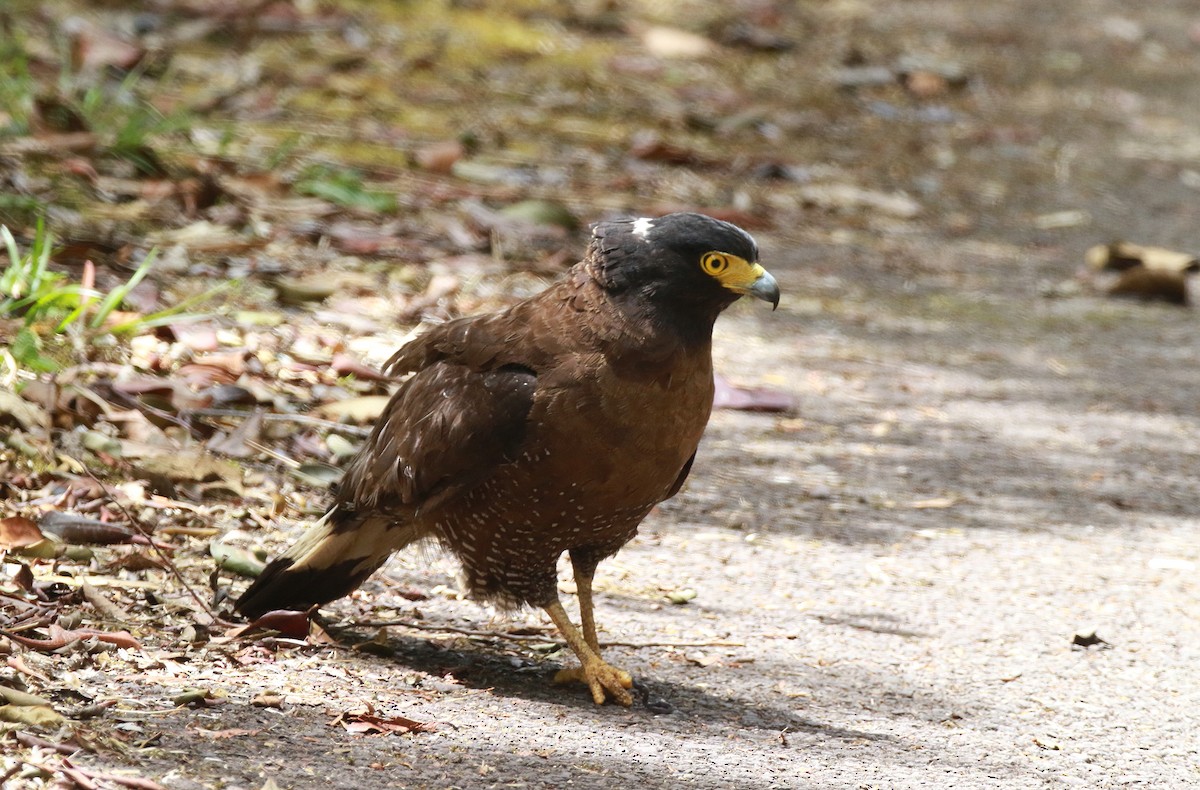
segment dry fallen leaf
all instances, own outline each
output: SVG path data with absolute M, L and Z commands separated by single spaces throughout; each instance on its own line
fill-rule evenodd
M 0 721 L 2 721 L 40 728 L 48 728 L 57 727 L 65 721 L 63 716 L 47 706 L 21 706 L 8 704 L 0 706 Z
M 366 710 L 340 713 L 330 724 L 341 724 L 348 732 L 363 734 L 382 734 L 416 732 L 432 732 L 436 727 L 431 723 L 423 723 L 403 716 L 385 717 L 375 715 L 372 708 L 368 707 Z
M 23 429 L 29 430 L 36 427 L 47 428 L 51 425 L 51 418 L 44 408 L 39 404 L 28 401 L 9 390 L 0 388 L 0 423 L 4 422 L 4 416 L 12 417 Z
M 289 638 L 302 639 L 308 635 L 310 624 L 308 613 L 303 611 L 289 610 L 272 610 L 255 619 L 250 625 L 251 628 L 259 628 L 276 631 L 280 634 Z
M 22 548 L 35 545 L 45 539 L 37 524 L 30 519 L 22 516 L 13 516 L 0 520 L 0 548 Z
M 381 416 L 390 398 L 389 396 L 361 396 L 324 404 L 313 411 L 317 416 L 341 422 L 348 422 L 361 424 L 375 421 Z
M 212 740 L 221 740 L 239 737 L 255 736 L 263 731 L 259 729 L 232 728 L 221 730 L 207 730 L 203 728 L 196 727 L 191 729 L 190 731 L 205 738 Z
M 459 140 L 449 140 L 431 143 L 420 148 L 413 154 L 415 163 L 422 169 L 438 173 L 449 173 L 455 163 L 465 155 L 466 149 Z
M 74 545 L 105 545 L 136 542 L 147 543 L 146 539 L 127 527 L 69 513 L 52 511 L 44 514 L 41 520 L 41 528 L 43 532 L 53 536 L 62 542 Z

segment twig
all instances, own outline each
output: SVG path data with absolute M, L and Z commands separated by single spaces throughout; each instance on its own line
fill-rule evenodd
M 605 641 L 601 643 L 603 647 L 624 647 L 631 648 L 654 647 L 746 647 L 745 643 L 738 641 L 712 640 L 710 641 L 652 641 L 644 642 L 622 641 Z
M 81 747 L 65 744 L 52 742 L 19 730 L 13 733 L 15 740 L 24 745 L 33 748 L 35 747 L 54 751 L 69 756 L 81 751 Z
M 1 628 L 0 633 L 15 642 L 29 648 L 42 651 L 58 650 L 76 641 L 92 638 L 121 647 L 138 649 L 142 646 L 128 631 L 106 632 L 93 629 L 82 629 L 66 630 L 53 623 L 49 625 L 50 638 L 44 640 L 25 637 Z
M 144 537 L 149 541 L 151 547 L 168 570 L 183 587 L 199 607 L 203 611 L 215 621 L 224 622 L 196 592 L 184 577 L 171 557 L 160 548 L 156 544 L 152 539 L 152 532 L 143 525 L 140 519 L 131 512 L 125 505 L 115 498 L 106 484 L 97 477 L 91 470 L 76 459 L 72 459 L 82 466 L 90 478 L 98 484 L 108 500 L 119 509 L 131 525 Z
M 0 787 L 8 786 L 7 785 L 8 780 L 21 770 L 23 765 L 26 764 L 22 761 L 17 761 L 10 769 L 0 776 Z
M 247 439 L 244 444 L 252 449 L 269 456 L 290 469 L 299 469 L 303 464 L 259 442 Z
M 85 581 L 81 586 L 81 592 L 84 597 L 102 617 L 121 623 L 127 622 L 130 618 L 129 613 L 109 599 L 96 587 Z
M 93 704 L 63 711 L 67 718 L 74 720 L 80 720 L 94 718 L 104 715 L 105 712 L 116 704 L 116 700 L 110 699 Z
M 164 790 L 163 786 L 153 781 L 137 777 L 130 777 L 99 772 L 74 765 L 67 757 L 63 757 L 59 765 L 48 765 L 24 760 L 23 763 L 50 774 L 59 773 L 65 774 L 69 779 L 81 787 L 90 790 L 100 790 L 100 786 L 95 781 L 111 782 L 135 790 Z
M 117 390 L 113 390 L 114 396 L 122 400 L 127 407 L 151 415 L 180 427 L 187 431 L 192 438 L 200 438 L 202 434 L 198 428 L 189 421 L 178 416 L 168 411 L 151 406 L 132 396 Z
M 260 415 L 263 420 L 270 421 L 290 422 L 327 429 L 331 431 L 364 438 L 370 434 L 371 429 L 307 415 L 265 412 Z M 252 413 L 243 410 L 210 408 L 189 409 L 187 414 L 202 417 L 247 417 Z
M 74 783 L 85 790 L 100 790 L 100 788 L 86 772 L 71 765 L 64 757 L 62 763 L 57 767 L 57 771 L 64 774 Z M 45 770 L 55 771 L 51 767 L 38 765 L 37 767 Z
M 549 636 L 545 634 L 517 634 L 469 629 L 452 626 L 414 623 L 407 621 L 369 621 L 365 622 L 352 622 L 341 627 L 346 628 L 358 627 L 365 628 L 402 627 L 425 631 L 444 632 L 484 638 L 506 639 L 512 641 L 527 641 L 536 640 L 545 641 Z
M 549 634 L 518 634 L 470 629 L 444 625 L 423 624 L 404 621 L 368 621 L 350 623 L 342 627 L 378 628 L 385 627 L 402 627 L 425 631 L 444 632 L 484 638 L 503 639 L 513 641 L 545 641 L 554 637 Z M 630 648 L 653 647 L 746 647 L 745 643 L 740 641 L 710 640 L 706 641 L 654 641 L 644 642 L 622 641 L 602 641 L 602 647 L 625 647 Z

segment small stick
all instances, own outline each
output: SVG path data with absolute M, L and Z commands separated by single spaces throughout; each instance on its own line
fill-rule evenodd
M 20 743 L 31 748 L 35 747 L 54 751 L 64 755 L 70 756 L 81 750 L 80 747 L 60 743 L 56 743 L 46 740 L 25 732 L 17 730 L 14 734 L 14 738 Z
M 73 765 L 68 758 L 63 757 L 62 762 L 63 772 L 74 772 L 88 779 L 93 779 L 110 782 L 137 790 L 165 790 L 162 786 L 154 781 L 137 777 L 130 777 L 114 774 L 109 774 L 81 768 Z M 68 773 L 72 780 L 79 781 L 73 773 Z
M 85 581 L 81 586 L 81 592 L 84 597 L 102 617 L 120 623 L 128 622 L 130 618 L 129 613 L 109 599 L 97 588 Z
M 91 479 L 95 481 L 104 493 L 108 501 L 117 507 L 129 522 L 140 534 L 148 540 L 151 547 L 169 571 L 184 588 L 200 609 L 217 621 L 224 622 L 195 591 L 184 577 L 168 553 L 159 548 L 152 539 L 152 534 L 131 511 L 115 498 L 106 484 L 97 477 L 87 466 L 82 464 L 78 459 L 72 459 L 79 463 Z
M 623 641 L 605 641 L 601 643 L 603 647 L 624 647 L 631 648 L 654 647 L 746 647 L 745 643 L 738 641 L 712 640 L 710 641 L 649 641 L 645 642 Z
M 515 641 L 546 640 L 548 636 L 540 634 L 517 634 L 469 629 L 452 626 L 414 623 L 406 621 L 369 621 L 365 622 L 352 622 L 342 627 L 346 628 L 357 627 L 365 628 L 402 627 L 425 631 L 442 632 L 485 638 L 494 638 Z
M 265 412 L 260 415 L 263 420 L 270 421 L 290 422 L 327 429 L 331 431 L 364 438 L 370 434 L 371 429 L 307 415 Z M 188 410 L 188 414 L 203 417 L 246 417 L 250 414 L 245 411 L 233 409 L 200 408 Z
M 452 626 L 414 623 L 405 621 L 369 621 L 348 623 L 345 627 L 377 628 L 384 627 L 403 627 L 426 631 L 444 632 L 484 638 L 493 638 L 514 641 L 545 641 L 550 638 L 550 634 L 517 634 L 469 629 Z M 746 647 L 745 643 L 740 641 L 711 640 L 707 641 L 654 641 L 644 642 L 622 641 L 603 641 L 601 647 L 625 647 L 630 648 L 653 647 Z

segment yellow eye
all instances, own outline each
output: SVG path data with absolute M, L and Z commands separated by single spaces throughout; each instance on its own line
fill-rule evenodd
M 729 266 L 730 262 L 728 256 L 719 252 L 709 252 L 704 255 L 701 260 L 701 266 L 704 272 L 713 276 L 717 276 L 723 273 Z

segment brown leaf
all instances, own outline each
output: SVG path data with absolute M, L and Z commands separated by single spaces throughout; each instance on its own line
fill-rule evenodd
M 109 643 L 124 648 L 140 649 L 142 645 L 126 630 L 110 632 L 86 628 L 68 630 L 52 623 L 48 627 L 49 637 L 44 639 L 34 638 L 11 632 L 3 632 L 9 639 L 28 648 L 45 652 L 49 652 L 60 649 L 75 641 L 94 638 L 99 641 Z
M 77 545 L 104 545 L 133 542 L 141 536 L 126 527 L 68 513 L 53 511 L 44 514 L 41 520 L 41 527 L 44 532 L 53 535 L 62 542 Z
M 358 380 L 373 381 L 382 381 L 391 379 L 375 369 L 364 364 L 351 355 L 343 353 L 334 354 L 330 367 L 337 376 L 354 375 Z
M 466 151 L 462 143 L 456 139 L 428 144 L 418 149 L 414 155 L 414 161 L 421 168 L 432 172 L 448 174 L 455 163 L 465 155 Z
M 114 393 L 121 395 L 130 400 L 152 408 L 168 411 L 183 411 L 207 406 L 209 401 L 191 391 L 183 381 L 148 377 L 143 377 L 120 381 L 113 381 L 110 385 Z
M 906 89 L 915 96 L 922 99 L 930 99 L 945 93 L 948 88 L 948 82 L 942 75 L 926 70 L 916 70 L 905 75 L 904 82 Z
M 211 325 L 178 323 L 180 324 L 170 324 L 169 328 L 178 343 L 195 352 L 211 352 L 220 347 L 216 327 Z
M 221 740 L 239 737 L 255 736 L 263 731 L 260 729 L 255 729 L 233 728 L 221 730 L 208 730 L 201 728 L 193 728 L 191 731 L 205 738 L 212 740 Z
M 403 716 L 383 717 L 375 715 L 369 707 L 367 710 L 342 713 L 331 722 L 331 724 L 341 724 L 348 732 L 363 734 L 382 734 L 416 732 L 431 732 L 435 730 L 435 725 L 431 723 L 423 723 Z
M 37 524 L 30 519 L 22 516 L 13 516 L 0 520 L 0 547 L 7 548 L 22 548 L 34 545 L 45 539 Z
M 225 353 L 211 353 L 194 358 L 191 364 L 214 367 L 226 371 L 235 379 L 246 371 L 247 351 L 233 351 Z
M 258 442 L 261 436 L 264 422 L 263 412 L 257 410 L 249 416 L 233 430 L 227 434 L 218 434 L 208 441 L 207 446 L 213 452 L 232 457 L 245 458 L 253 456 L 257 451 L 248 444 Z
M 35 588 L 35 579 L 29 566 L 25 563 L 21 563 L 17 571 L 13 576 L 13 580 L 17 583 L 19 587 L 27 592 L 32 592 Z
M 253 628 L 259 628 L 276 631 L 289 638 L 302 639 L 309 634 L 309 618 L 307 612 L 290 610 L 272 610 L 255 619 L 249 626 Z
M 117 558 L 105 566 L 106 570 L 110 572 L 118 570 L 134 571 L 134 572 L 152 569 L 163 569 L 163 564 L 154 558 L 140 551 L 134 551 Z
M 217 384 L 232 384 L 238 377 L 224 368 L 202 364 L 191 363 L 181 366 L 176 373 L 187 385 L 198 390 Z

